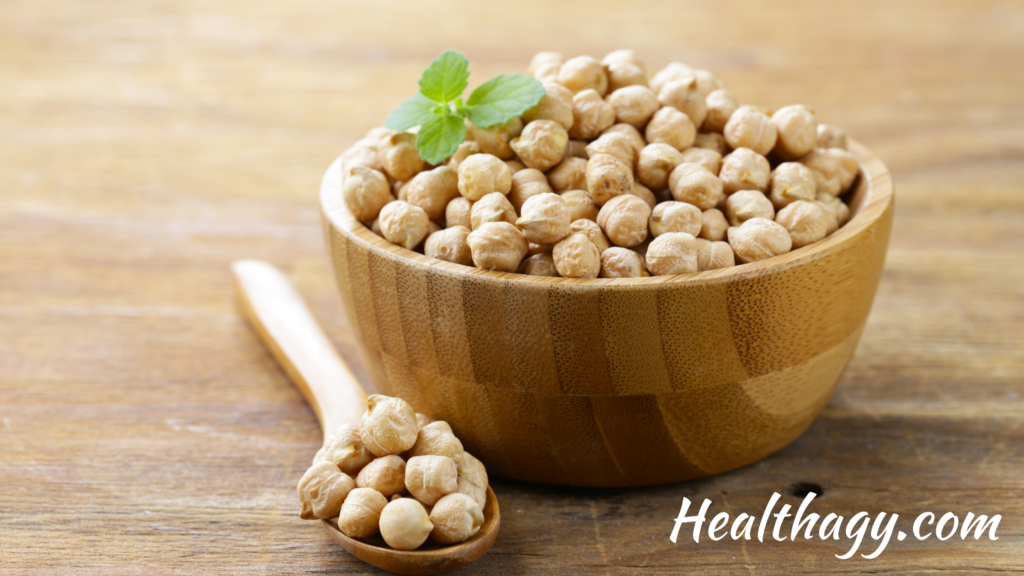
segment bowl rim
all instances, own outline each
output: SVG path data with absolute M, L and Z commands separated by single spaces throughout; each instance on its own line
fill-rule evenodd
M 775 257 L 722 269 L 686 274 L 637 278 L 595 279 L 553 278 L 487 270 L 438 260 L 394 244 L 379 236 L 351 215 L 344 203 L 341 192 L 341 155 L 328 168 L 321 182 L 320 197 L 321 210 L 326 222 L 354 242 L 389 259 L 399 259 L 408 265 L 423 267 L 468 279 L 488 279 L 538 287 L 578 287 L 653 286 L 666 283 L 696 285 L 736 281 L 765 275 L 808 263 L 849 248 L 856 239 L 881 219 L 893 202 L 894 189 L 890 173 L 880 158 L 856 140 L 848 139 L 849 150 L 859 162 L 860 171 L 850 193 L 852 218 L 843 226 L 823 240 Z

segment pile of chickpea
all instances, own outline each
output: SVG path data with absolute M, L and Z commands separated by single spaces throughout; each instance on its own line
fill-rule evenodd
M 372 394 L 359 428 L 346 424 L 337 428 L 327 440 L 298 484 L 298 495 L 302 505 L 300 515 L 304 519 L 337 519 L 338 528 L 348 537 L 364 539 L 380 534 L 389 546 L 398 550 L 414 550 L 430 538 L 439 544 L 452 544 L 464 541 L 478 532 L 483 523 L 488 479 L 484 465 L 464 449 L 448 424 L 416 413 L 409 404 L 400 398 Z
M 585 55 L 564 61 L 559 53 L 543 52 L 535 55 L 526 72 L 542 81 L 547 93 L 537 106 L 505 124 L 487 129 L 469 125 L 465 142 L 441 166 L 426 165 L 415 148 L 415 134 L 375 128 L 343 154 L 343 197 L 351 213 L 387 240 L 439 260 L 486 269 L 540 276 L 582 278 L 624 278 L 691 273 L 734 266 L 780 255 L 826 238 L 851 217 L 843 198 L 859 172 L 859 163 L 848 150 L 844 131 L 818 122 L 812 109 L 798 104 L 773 111 L 740 103 L 712 73 L 674 61 L 650 78 L 633 50 L 617 50 L 599 60 Z

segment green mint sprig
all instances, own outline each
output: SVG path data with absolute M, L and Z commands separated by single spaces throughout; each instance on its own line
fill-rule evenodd
M 420 125 L 416 144 L 422 158 L 430 164 L 437 164 L 453 154 L 464 140 L 466 132 L 465 117 L 478 127 L 487 128 L 505 123 L 537 105 L 546 92 L 540 80 L 521 74 L 502 74 L 484 83 L 472 92 L 467 102 L 463 103 L 461 96 L 468 85 L 468 61 L 462 53 L 449 49 L 432 62 L 423 73 L 419 81 L 420 91 L 404 102 L 389 115 L 385 122 L 385 127 L 401 131 Z

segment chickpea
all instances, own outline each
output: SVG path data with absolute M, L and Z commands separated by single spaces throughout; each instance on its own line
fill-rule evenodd
M 670 232 L 657 237 L 650 244 L 646 253 L 646 260 L 649 271 L 652 275 L 661 276 L 692 273 L 698 272 L 698 251 L 699 247 L 697 239 L 688 233 L 676 232 Z
M 586 190 L 570 190 L 560 194 L 570 211 L 570 219 L 574 222 L 581 219 L 586 219 L 596 222 L 599 210 L 592 194 Z
M 356 142 L 342 154 L 342 164 L 343 176 L 346 172 L 348 167 L 355 165 L 361 165 L 379 171 L 383 170 L 379 148 L 380 141 L 376 139 L 365 138 Z
M 635 181 L 629 193 L 643 200 L 653 210 L 658 201 L 654 193 L 650 189 L 638 182 Z
M 383 238 L 384 237 L 383 232 L 381 228 L 379 218 L 376 218 L 373 222 L 370 227 L 371 231 Z
M 629 124 L 639 129 L 643 129 L 659 107 L 658 97 L 650 88 L 643 86 L 628 86 L 619 89 L 609 95 L 607 101 L 615 111 L 617 122 Z
M 694 147 L 683 151 L 683 162 L 699 164 L 704 167 L 714 175 L 719 176 L 723 157 L 717 151 L 704 148 Z
M 557 82 L 575 93 L 588 89 L 594 89 L 603 97 L 607 94 L 608 80 L 603 64 L 590 56 L 580 56 L 566 61 L 560 68 Z
M 698 264 L 698 271 L 704 271 L 731 267 L 735 265 L 735 256 L 731 247 L 727 242 L 717 241 L 714 242 L 698 238 L 698 252 L 697 256 Z
M 790 105 L 777 110 L 771 117 L 771 121 L 777 129 L 777 139 L 773 151 L 775 155 L 784 160 L 792 160 L 803 156 L 814 149 L 817 139 L 817 121 L 813 112 L 807 107 L 803 105 Z
M 379 523 L 381 512 L 388 502 L 387 498 L 377 491 L 370 488 L 355 488 L 348 495 L 341 507 L 338 522 L 339 529 L 347 536 L 351 538 L 368 538 L 379 533 Z
M 834 196 L 838 196 L 845 192 L 853 182 L 859 171 L 859 165 L 855 157 L 846 150 L 835 148 L 828 149 L 816 148 L 799 160 L 800 163 L 810 168 L 815 175 L 818 193 L 824 192 Z
M 334 463 L 341 471 L 351 476 L 355 475 L 372 460 L 373 456 L 363 443 L 356 427 L 350 424 L 343 424 L 334 430 L 325 443 L 323 449 L 323 458 L 327 461 Z
M 748 148 L 761 155 L 765 155 L 772 151 L 777 141 L 778 133 L 776 126 L 764 112 L 752 106 L 744 106 L 737 108 L 730 117 L 723 130 L 727 142 L 733 149 Z
M 610 199 L 601 209 L 598 215 L 597 222 L 610 240 L 616 245 L 628 248 L 638 245 L 648 237 L 648 220 L 651 214 L 651 209 L 645 202 L 630 194 L 623 194 Z
M 607 67 L 614 64 L 623 63 L 629 64 L 635 66 L 643 72 L 645 68 L 644 64 L 639 58 L 635 50 L 631 49 L 619 49 L 609 53 L 602 59 L 601 63 Z
M 683 155 L 676 148 L 666 143 L 656 142 L 647 145 L 640 152 L 637 164 L 637 176 L 644 185 L 654 190 L 663 190 L 667 188 L 670 173 L 683 162 Z
M 488 477 L 484 465 L 469 453 L 464 451 L 462 463 L 458 463 L 458 487 L 457 492 L 471 496 L 483 509 L 486 504 L 486 492 L 488 485 Z
M 392 548 L 398 550 L 414 550 L 424 543 L 433 529 L 426 509 L 421 503 L 409 498 L 403 498 L 389 502 L 383 509 L 380 516 L 379 527 L 381 535 L 387 544 Z
M 573 114 L 573 92 L 554 81 L 548 81 L 543 83 L 546 93 L 537 105 L 522 114 L 521 120 L 528 124 L 538 120 L 552 121 L 558 124 L 565 130 L 569 130 L 572 126 L 574 121 Z
M 588 142 L 581 140 L 575 140 L 571 139 L 568 143 L 563 153 L 563 159 L 570 158 L 580 158 L 585 160 L 589 159 L 589 154 L 586 149 Z
M 633 172 L 630 166 L 622 162 L 614 156 L 607 154 L 594 154 L 588 162 L 586 170 L 587 187 L 597 205 L 602 206 L 615 196 L 629 193 L 633 186 Z
M 451 200 L 448 204 L 445 211 L 445 219 L 447 227 L 463 226 L 467 228 L 471 228 L 471 213 L 472 201 L 462 196 L 460 196 Z
M 384 497 L 388 498 L 403 491 L 406 463 L 400 456 L 392 454 L 374 460 L 361 469 L 355 480 L 355 486 L 362 488 L 371 488 L 381 493 Z
M 458 176 L 456 171 L 445 165 L 420 173 L 402 187 L 403 199 L 407 202 L 423 209 L 431 220 L 436 220 L 444 216 L 448 202 L 459 195 L 458 186 Z
M 512 188 L 507 198 L 517 213 L 520 213 L 523 205 L 530 197 L 546 193 L 551 193 L 552 189 L 545 174 L 539 170 L 528 168 L 514 174 L 512 178 Z
M 816 148 L 838 148 L 848 150 L 847 136 L 845 132 L 841 129 L 832 125 L 824 124 L 818 124 L 817 131 L 817 139 Z
M 571 233 L 577 233 L 585 235 L 595 246 L 598 250 L 599 254 L 612 247 L 604 233 L 594 220 L 580 219 L 572 222 L 570 226 Z
M 475 230 L 481 227 L 483 224 L 495 222 L 506 222 L 511 224 L 515 224 L 517 216 L 514 208 L 505 195 L 498 192 L 493 192 L 484 196 L 479 200 L 473 203 L 471 210 L 471 229 Z
M 670 63 L 654 75 L 650 82 L 650 86 L 656 93 L 660 93 L 661 89 L 670 82 L 692 78 L 696 79 L 693 69 L 687 65 L 681 62 L 676 61 Z
M 515 223 L 530 242 L 543 245 L 555 244 L 567 236 L 570 232 L 570 211 L 562 198 L 553 192 L 530 197 L 523 205 L 522 214 Z
M 731 150 L 723 135 L 717 132 L 701 132 L 696 135 L 693 145 L 696 147 L 704 148 L 716 151 L 721 155 L 725 155 Z
M 405 478 L 405 486 L 414 497 L 425 505 L 432 506 L 442 497 L 457 490 L 457 467 L 454 460 L 444 456 L 429 455 L 425 456 L 416 456 L 409 459 L 406 465 Z
M 478 532 L 484 521 L 484 516 L 481 508 L 472 497 L 458 493 L 452 493 L 440 499 L 430 513 L 430 520 L 434 527 L 431 533 L 431 538 L 442 544 L 452 544 L 462 542 Z
M 359 164 L 353 164 L 346 168 L 345 175 L 342 186 L 342 196 L 348 210 L 356 219 L 362 222 L 371 222 L 377 218 L 382 208 L 394 199 L 391 195 L 389 186 L 386 177 L 381 172 Z
M 550 277 L 559 277 L 553 258 L 551 253 L 539 253 L 528 257 L 522 261 L 516 273 L 527 275 Z
M 454 434 L 450 426 L 445 421 L 436 421 L 420 428 L 417 440 L 408 453 L 409 457 L 433 455 L 449 457 L 456 462 L 460 461 L 464 452 L 462 443 Z
M 562 54 L 555 52 L 538 52 L 527 66 L 526 74 L 531 75 L 543 81 L 553 80 L 557 78 L 558 69 L 561 67 L 563 60 Z
M 596 138 L 601 132 L 614 124 L 616 117 L 616 111 L 611 104 L 607 102 L 593 89 L 586 89 L 574 95 L 572 101 L 572 109 L 574 121 L 568 132 L 571 138 L 581 140 L 588 140 Z
M 382 233 L 387 240 L 411 250 L 418 246 L 428 233 L 430 222 L 429 217 L 423 209 L 403 201 L 397 200 L 384 206 L 380 211 L 379 220 Z
M 696 133 L 695 125 L 686 114 L 671 106 L 665 106 L 655 112 L 647 126 L 645 134 L 647 141 L 651 143 L 662 143 L 667 144 L 680 151 L 684 150 L 693 145 Z
M 655 237 L 668 233 L 684 232 L 696 237 L 701 232 L 703 212 L 692 204 L 674 201 L 658 204 L 654 209 L 649 219 L 649 227 L 651 235 Z
M 836 217 L 838 227 L 849 221 L 850 217 L 850 211 L 848 206 L 839 198 L 820 191 L 817 196 L 816 201 L 824 207 L 829 209 Z
M 393 198 L 402 201 L 407 201 L 404 193 L 406 183 L 399 181 L 394 181 L 391 186 Z
M 416 413 L 416 419 L 418 424 L 421 429 L 428 424 L 429 424 L 435 421 L 428 416 L 424 414 L 420 413 Z
M 587 160 L 580 158 L 565 158 L 547 173 L 547 181 L 554 192 L 563 192 L 569 190 L 586 189 L 586 169 L 588 164 Z
M 550 120 L 541 119 L 529 123 L 524 129 L 520 137 L 513 139 L 510 145 L 516 152 L 520 160 L 528 167 L 544 171 L 559 163 L 562 159 L 564 150 L 569 140 L 568 135 L 564 128 L 559 124 Z
M 362 417 L 360 425 L 360 435 L 367 448 L 377 457 L 401 453 L 411 448 L 415 442 L 418 435 L 419 428 L 414 411 L 408 403 L 400 398 L 390 397 L 378 394 L 367 397 L 367 410 Z
M 715 208 L 711 208 L 702 212 L 702 223 L 701 230 L 699 234 L 700 238 L 711 241 L 721 241 L 725 239 L 727 230 L 729 226 L 724 214 L 719 210 Z
M 731 226 L 739 226 L 744 222 L 752 218 L 763 218 L 771 220 L 775 218 L 775 211 L 773 205 L 762 192 L 754 190 L 741 190 L 727 197 L 725 213 Z
M 812 201 L 799 200 L 790 204 L 781 210 L 776 216 L 775 221 L 783 226 L 790 234 L 792 241 L 792 248 L 797 249 L 822 239 L 827 235 L 829 221 L 824 208 Z
M 337 516 L 344 500 L 354 486 L 352 478 L 341 471 L 334 463 L 327 461 L 321 461 L 310 467 L 299 481 L 297 488 L 299 498 L 302 505 L 300 513 L 300 517 L 304 519 L 327 519 Z
M 468 236 L 471 231 L 468 227 L 457 225 L 436 232 L 427 237 L 424 248 L 424 254 L 429 257 L 447 262 L 469 266 L 473 264 L 468 242 Z
M 616 62 L 607 64 L 608 86 L 609 92 L 613 92 L 621 88 L 628 86 L 641 86 L 648 87 L 648 80 L 642 68 L 634 64 L 627 62 Z
M 647 145 L 647 143 L 640 131 L 635 127 L 626 123 L 617 123 L 602 131 L 601 136 L 609 134 L 619 134 L 627 136 L 632 145 L 634 159 L 641 149 Z
M 740 190 L 757 190 L 763 192 L 767 191 L 771 173 L 770 164 L 765 157 L 748 148 L 738 148 L 723 158 L 721 169 L 719 173 L 726 194 L 731 194 Z
M 707 132 L 722 133 L 725 127 L 733 114 L 739 106 L 737 99 L 728 91 L 723 89 L 719 89 L 709 92 L 705 100 L 707 110 L 707 114 L 701 129 Z
M 459 165 L 457 187 L 459 192 L 468 199 L 475 202 L 487 194 L 494 192 L 506 194 L 511 190 L 512 173 L 507 165 L 495 156 L 481 153 L 470 156 Z
M 671 106 L 684 113 L 690 118 L 696 128 L 701 126 L 707 114 L 706 96 L 700 89 L 696 78 L 692 76 L 686 79 L 671 81 L 664 85 L 658 93 L 658 101 L 665 106 Z
M 457 171 L 462 162 L 467 158 L 473 155 L 482 153 L 482 149 L 479 143 L 474 141 L 466 140 L 459 145 L 447 163 L 447 166 Z
M 416 147 L 416 135 L 408 132 L 396 132 L 396 133 L 380 141 L 378 150 L 382 163 L 385 172 L 395 179 L 403 182 L 409 180 L 423 169 L 425 164 Z
M 511 139 L 520 135 L 523 128 L 522 118 L 516 117 L 503 124 L 489 128 L 481 128 L 470 123 L 467 127 L 466 139 L 476 141 L 483 153 L 490 154 L 504 160 L 511 159 L 516 153 L 508 146 Z
M 528 241 L 521 231 L 513 225 L 506 222 L 491 222 L 482 225 L 468 236 L 473 262 L 480 268 L 510 272 L 517 270 L 521 261 L 528 251 Z
M 555 244 L 552 255 L 556 268 L 560 276 L 570 278 L 596 278 L 600 271 L 600 253 L 595 245 L 584 234 L 574 233 Z
M 594 141 L 587 145 L 586 149 L 591 160 L 597 155 L 603 154 L 613 156 L 626 166 L 631 172 L 637 158 L 639 151 L 643 146 L 638 148 L 635 141 L 628 135 L 617 132 L 613 132 L 604 134 Z
M 770 189 L 769 198 L 777 211 L 798 200 L 814 201 L 816 197 L 816 182 L 813 172 L 798 162 L 786 162 L 777 166 L 771 173 Z
M 789 233 L 786 228 L 772 220 L 761 218 L 753 218 L 744 222 L 741 226 L 728 228 L 728 239 L 737 259 L 742 263 L 754 262 L 789 252 L 792 247 L 792 241 Z
M 618 247 L 611 247 L 601 253 L 601 265 L 600 278 L 638 278 L 644 276 L 644 265 L 642 256 L 630 249 Z
M 699 164 L 688 162 L 683 162 L 673 169 L 669 177 L 668 185 L 673 197 L 677 201 L 690 204 L 701 210 L 706 210 L 715 207 L 724 195 L 723 182 L 705 167 Z
M 694 69 L 693 73 L 697 81 L 699 89 L 705 97 L 717 90 L 723 89 L 724 85 L 719 78 L 709 71 L 704 69 Z
M 526 167 L 523 163 L 516 159 L 512 159 L 504 161 L 509 168 L 513 175 L 517 172 L 526 169 Z

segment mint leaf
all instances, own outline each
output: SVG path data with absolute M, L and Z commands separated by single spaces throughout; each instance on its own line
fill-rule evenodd
M 401 131 L 423 124 L 438 114 L 438 110 L 444 112 L 443 106 L 418 92 L 390 113 L 385 122 L 385 126 L 391 129 Z
M 417 136 L 416 145 L 422 158 L 429 164 L 435 165 L 452 155 L 463 141 L 467 129 L 463 118 L 447 114 L 442 116 L 435 116 L 426 122 L 422 124 Z
M 461 96 L 468 84 L 468 61 L 462 53 L 452 50 L 448 50 L 433 61 L 423 73 L 419 81 L 420 90 L 423 95 L 437 102 L 447 103 Z
M 473 91 L 468 101 L 468 115 L 471 122 L 482 128 L 486 128 L 504 123 L 535 106 L 546 93 L 542 83 L 535 78 L 521 74 L 502 74 L 486 82 Z

